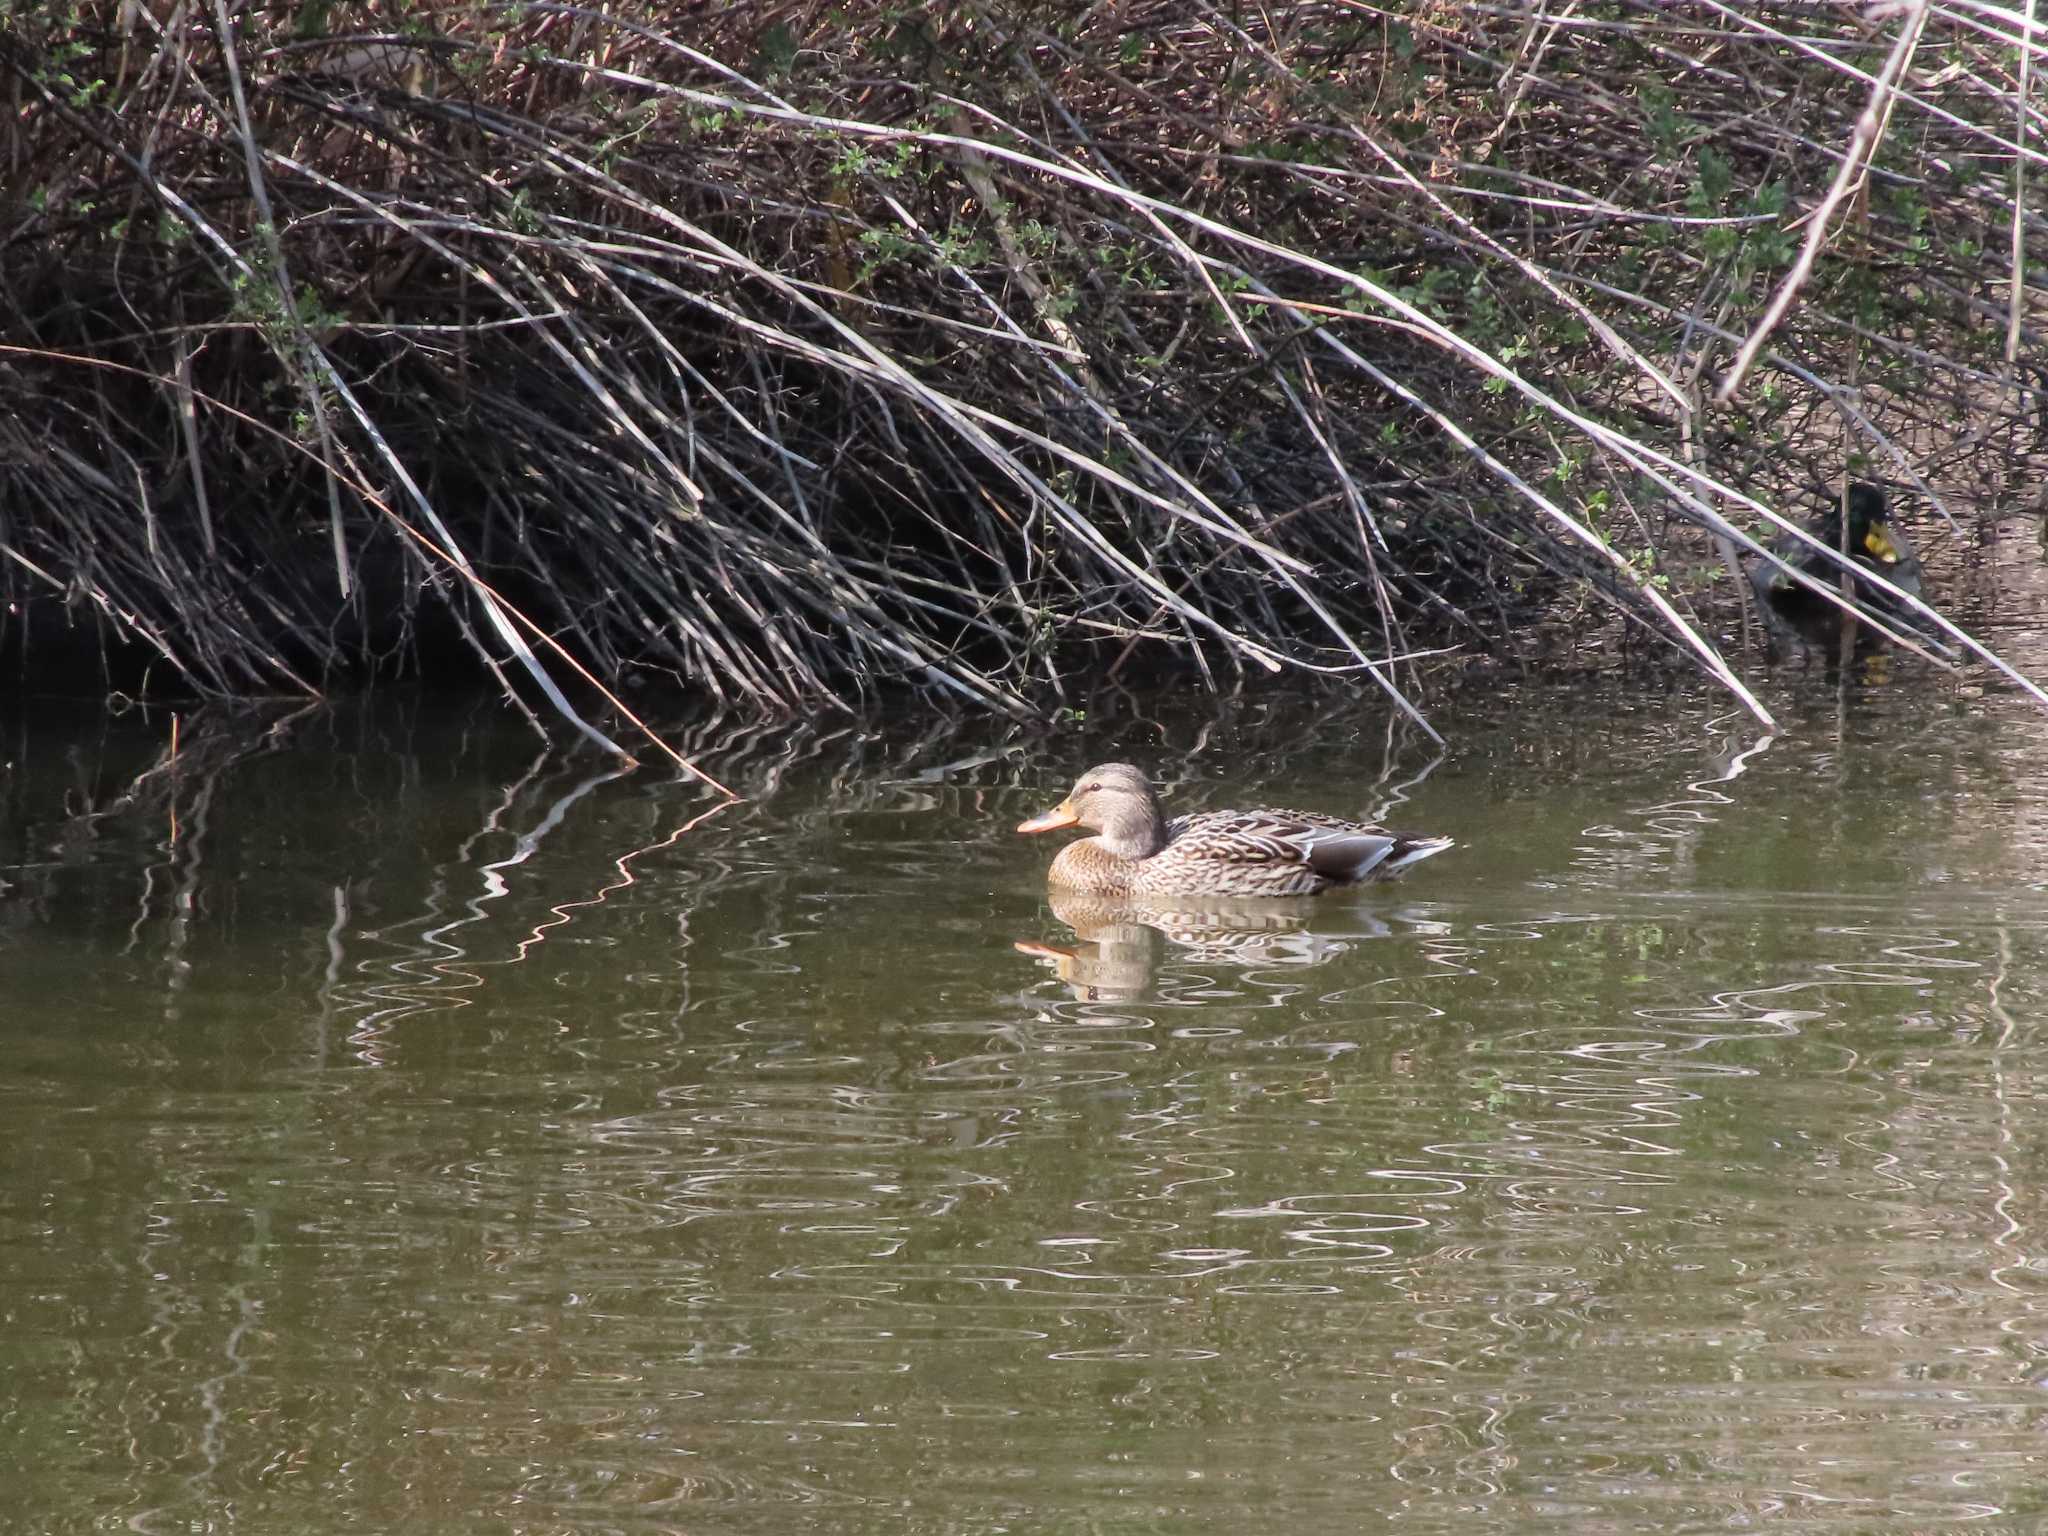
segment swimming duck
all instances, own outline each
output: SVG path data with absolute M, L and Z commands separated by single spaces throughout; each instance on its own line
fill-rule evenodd
M 1853 570 L 1873 572 L 1914 597 L 1921 596 L 1920 563 L 1902 531 L 1890 520 L 1882 490 L 1860 481 L 1849 486 L 1847 498 L 1848 538 L 1843 544 L 1843 507 L 1835 500 L 1807 526 L 1813 538 L 1830 550 L 1846 551 Z M 1834 625 L 1841 617 L 1840 609 L 1821 595 L 1798 583 L 1787 570 L 1789 566 L 1831 588 L 1837 585 L 1840 565 L 1788 533 L 1770 546 L 1771 560 L 1759 560 L 1751 567 L 1750 579 L 1766 612 L 1801 629 Z M 1853 583 L 1856 600 L 1883 615 L 1905 620 L 1909 611 L 1888 593 L 1859 578 Z
M 1058 807 L 1018 825 L 1017 832 L 1031 834 L 1078 826 L 1095 833 L 1063 848 L 1051 865 L 1047 882 L 1056 889 L 1099 897 L 1144 896 L 1304 896 L 1338 886 L 1391 878 L 1410 866 L 1454 846 L 1451 839 L 1398 833 L 1313 812 L 1269 809 L 1201 812 L 1167 819 L 1145 774 L 1129 764 L 1109 763 L 1086 771 Z

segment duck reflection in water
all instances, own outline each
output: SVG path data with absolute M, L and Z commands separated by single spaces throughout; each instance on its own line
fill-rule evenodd
M 1161 964 L 1221 964 L 1240 969 L 1317 966 L 1347 950 L 1351 939 L 1385 937 L 1393 930 L 1385 923 L 1351 907 L 1345 910 L 1342 936 L 1310 930 L 1317 908 L 1304 899 L 1182 900 L 1154 903 L 1136 897 L 1111 900 L 1056 889 L 1048 893 L 1053 914 L 1074 931 L 1075 942 L 1067 946 L 1019 939 L 1013 949 L 1047 962 L 1079 1001 L 1132 1001 L 1151 992 Z

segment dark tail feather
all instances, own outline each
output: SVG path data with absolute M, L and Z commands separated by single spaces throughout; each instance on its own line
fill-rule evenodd
M 1434 837 L 1397 835 L 1389 857 L 1371 872 L 1374 879 L 1392 879 L 1411 866 L 1456 846 L 1450 837 Z
M 1312 868 L 1326 879 L 1345 884 L 1394 878 L 1412 865 L 1454 846 L 1452 838 L 1389 833 L 1371 833 L 1322 839 L 1312 849 L 1308 858 Z

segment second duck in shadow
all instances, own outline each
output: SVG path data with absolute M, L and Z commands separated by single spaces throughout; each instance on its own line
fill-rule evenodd
M 1919 622 L 1910 609 L 1867 577 L 1879 577 L 1916 599 L 1922 596 L 1922 566 L 1911 544 L 1891 517 L 1882 489 L 1861 481 L 1850 485 L 1844 503 L 1833 502 L 1807 525 L 1811 538 L 1839 557 L 1834 559 L 1789 532 L 1768 546 L 1770 558 L 1754 562 L 1749 577 L 1774 641 L 1790 641 L 1816 648 L 1836 646 L 1856 619 L 1838 604 L 1798 579 L 1801 574 L 1831 591 L 1838 590 L 1845 556 L 1855 602 L 1894 626 L 1917 629 Z M 1864 625 L 1851 639 L 1874 641 L 1882 637 Z

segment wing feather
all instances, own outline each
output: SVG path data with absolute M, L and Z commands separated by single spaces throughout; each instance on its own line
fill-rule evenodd
M 1449 846 L 1447 840 L 1415 837 L 1317 812 L 1263 808 L 1254 810 L 1195 813 L 1174 818 L 1168 825 L 1169 843 L 1206 862 L 1243 866 L 1263 866 L 1306 871 L 1324 881 L 1351 882 L 1365 879 L 1384 865 L 1391 872 Z

